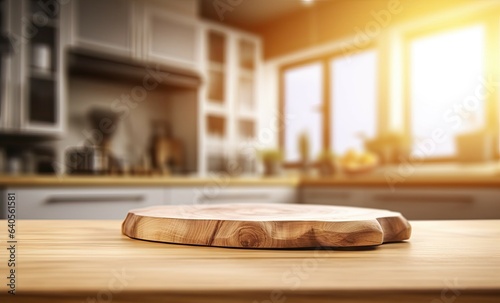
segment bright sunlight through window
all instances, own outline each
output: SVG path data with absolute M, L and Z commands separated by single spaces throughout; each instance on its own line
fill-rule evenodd
M 442 139 L 424 156 L 431 157 L 454 156 L 456 150 L 454 141 L 457 134 L 476 130 L 484 127 L 484 98 L 475 95 L 475 89 L 481 85 L 481 81 L 484 77 L 484 26 L 473 26 L 415 39 L 410 43 L 410 88 L 411 130 L 413 137 L 413 145 L 414 151 L 418 150 L 425 140 L 429 140 L 435 130 L 442 130 Z M 474 97 L 478 97 L 476 102 L 472 102 Z
M 364 146 L 364 138 L 373 138 L 376 133 L 377 98 L 376 63 L 377 57 L 375 51 L 366 51 L 358 54 L 331 60 L 332 80 L 331 86 L 332 90 L 332 103 L 330 116 L 332 120 L 331 142 L 333 143 L 333 149 L 335 153 L 342 154 L 351 149 L 363 150 Z
M 322 121 L 321 114 L 323 78 L 321 62 L 294 68 L 287 70 L 284 75 L 285 87 L 285 107 L 286 117 L 290 117 L 290 121 L 285 130 L 285 161 L 298 161 L 300 158 L 298 143 L 299 137 L 302 133 L 306 133 L 309 137 L 310 141 L 310 151 L 313 156 L 317 155 L 322 149 L 322 139 L 321 135 Z

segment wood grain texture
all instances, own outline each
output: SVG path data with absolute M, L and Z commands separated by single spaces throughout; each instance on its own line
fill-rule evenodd
M 124 221 L 122 227 L 123 233 L 132 238 L 162 242 L 197 245 L 245 248 L 292 248 L 373 246 L 388 242 L 408 240 L 412 231 L 410 225 L 399 213 L 382 210 L 352 207 L 290 204 L 263 204 L 213 204 L 170 206 L 156 206 L 130 211 Z
M 273 302 L 299 303 L 314 302 L 394 302 L 401 303 L 443 302 L 465 303 L 497 302 L 500 295 L 500 220 L 468 221 L 412 221 L 412 241 L 394 243 L 367 250 L 338 250 L 325 248 L 306 250 L 276 250 L 234 249 L 180 245 L 133 240 L 121 234 L 121 221 L 106 221 L 22 220 L 17 222 L 17 293 L 15 297 L 8 295 L 6 283 L 0 283 L 0 302 L 114 302 L 220 302 L 224 303 Z M 0 272 L 5 276 L 8 269 L 6 259 L 0 261 Z M 1 232 L 0 241 L 7 243 L 7 232 Z M 0 226 L 7 226 L 7 221 L 0 221 Z

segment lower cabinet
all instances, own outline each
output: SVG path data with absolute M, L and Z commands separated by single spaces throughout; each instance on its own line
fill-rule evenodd
M 326 187 L 315 187 L 307 188 L 308 187 L 301 189 L 301 194 L 299 202 L 310 204 L 323 204 L 328 205 L 351 206 L 357 206 L 361 207 L 364 206 L 365 198 L 363 192 L 363 190 L 359 189 L 355 190 L 351 189 L 347 189 Z
M 170 204 L 195 204 L 228 203 L 293 203 L 297 202 L 297 189 L 293 186 L 283 186 L 261 187 L 256 186 L 236 187 L 221 187 L 216 185 L 212 186 L 209 185 L 201 187 L 182 187 L 169 189 L 169 198 Z
M 397 211 L 402 213 L 409 219 L 420 219 L 427 220 L 446 219 L 450 220 L 457 219 L 500 219 L 500 191 L 493 189 L 460 189 L 455 188 L 447 190 L 441 189 L 412 189 L 398 190 L 394 192 L 382 189 L 366 191 L 367 201 L 367 207 L 382 208 Z
M 296 187 L 288 186 L 257 187 L 251 186 L 233 187 L 209 186 L 201 186 L 197 187 L 141 187 L 135 188 L 113 187 L 19 187 L 5 188 L 1 190 L 0 207 L 0 219 L 6 218 L 6 201 L 7 193 L 16 193 L 16 218 L 21 219 L 124 219 L 129 210 L 156 205 L 169 204 L 182 204 L 186 205 L 193 204 L 220 203 L 296 203 Z
M 472 188 L 463 189 L 451 188 L 414 188 L 398 189 L 394 192 L 389 189 L 377 188 L 348 188 L 344 189 L 334 188 L 306 187 L 301 190 L 300 201 L 304 203 L 353 206 L 386 209 L 402 213 L 409 220 L 472 219 L 500 219 L 500 189 Z
M 121 187 L 15 187 L 2 189 L 0 201 L 0 219 L 6 218 L 6 199 L 8 193 L 16 193 L 16 214 L 18 219 L 124 219 L 128 211 L 132 209 L 164 204 L 177 205 L 212 204 L 219 203 L 297 203 L 351 206 L 386 209 L 402 213 L 407 218 L 411 220 L 467 219 L 500 219 L 500 189 L 489 188 L 401 188 L 393 192 L 389 189 L 375 188 L 302 187 L 288 186 L 208 186 L 148 187 L 127 188 Z
M 164 204 L 165 195 L 163 188 L 122 188 L 118 187 L 92 188 L 81 187 L 75 188 L 29 188 L 24 187 L 20 188 L 8 188 L 4 190 L 3 199 L 5 199 L 7 193 L 11 192 L 16 194 L 16 214 L 18 219 L 124 219 L 128 211 L 132 209 L 145 207 L 153 205 Z M 2 209 L 6 206 L 2 201 Z

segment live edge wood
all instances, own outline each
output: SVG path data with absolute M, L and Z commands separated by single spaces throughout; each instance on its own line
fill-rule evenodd
M 138 239 L 162 242 L 197 245 L 246 248 L 289 248 L 373 246 L 388 242 L 394 242 L 410 239 L 411 227 L 405 218 L 399 213 L 375 209 L 351 207 L 316 205 L 282 204 L 236 204 L 167 205 L 157 206 L 130 211 L 123 223 L 122 230 L 125 235 Z
M 37 221 L 17 221 L 16 241 L 17 265 L 17 293 L 15 297 L 7 294 L 6 277 L 7 273 L 6 232 L 0 232 L 0 238 L 4 253 L 0 254 L 0 272 L 4 280 L 0 284 L 0 302 L 39 302 L 43 303 L 82 302 L 215 302 L 219 303 L 262 302 L 284 303 L 309 302 L 375 302 L 464 303 L 498 302 L 500 293 L 500 220 L 468 221 L 412 221 L 412 236 L 410 241 L 382 245 L 370 250 L 334 250 L 328 249 L 284 250 L 236 249 L 179 245 L 133 240 L 121 233 L 121 221 Z M 0 226 L 7 226 L 7 221 L 0 221 Z

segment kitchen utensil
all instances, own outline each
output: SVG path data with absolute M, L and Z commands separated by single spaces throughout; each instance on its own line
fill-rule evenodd
M 253 248 L 284 248 L 373 246 L 388 242 L 392 242 L 410 239 L 411 227 L 407 221 L 400 213 L 374 209 L 336 206 L 287 204 L 206 204 L 204 205 L 158 206 L 130 211 L 122 225 L 123 234 L 136 239 L 183 244 L 210 246 Z
M 49 71 L 51 67 L 51 49 L 49 45 L 45 44 L 34 44 L 33 47 L 32 52 L 33 50 L 32 57 L 32 65 L 33 67 L 42 71 Z
M 84 146 L 71 148 L 66 151 L 66 156 L 67 172 L 71 174 L 108 174 L 119 170 L 119 164 L 111 149 L 111 140 L 117 128 L 118 114 L 106 108 L 98 108 L 93 108 L 86 114 L 89 121 L 91 131 L 93 135 L 88 137 Z
M 151 141 L 150 152 L 150 156 L 152 161 L 152 165 L 154 170 L 162 174 L 168 174 L 170 171 L 169 163 L 171 156 L 171 150 L 170 129 L 168 123 L 164 121 L 153 121 L 153 135 Z
M 107 108 L 95 107 L 90 110 L 87 114 L 87 117 L 93 130 L 99 132 L 99 136 L 92 141 L 90 145 L 97 145 L 106 148 L 117 129 L 118 115 L 115 111 Z
M 76 147 L 68 149 L 66 155 L 67 173 L 74 174 L 97 174 L 95 175 L 108 174 L 114 167 L 114 157 L 105 149 L 98 146 L 85 146 L 83 147 Z
M 23 164 L 22 160 L 18 155 L 9 157 L 8 161 L 8 165 L 7 170 L 9 174 L 16 175 L 22 173 L 22 170 Z

